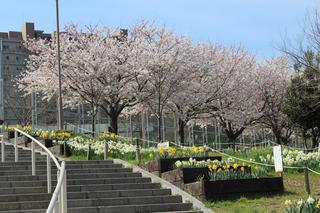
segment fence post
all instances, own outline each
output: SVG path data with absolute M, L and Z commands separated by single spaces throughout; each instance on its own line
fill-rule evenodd
M 88 144 L 87 158 L 87 160 L 90 160 L 91 158 L 91 144 Z
M 52 180 L 51 175 L 51 160 L 49 154 L 47 154 L 47 182 L 48 192 L 49 194 L 52 193 L 52 187 L 51 178 Z
M 5 149 L 3 137 L 1 139 L 1 162 L 5 162 Z
M 138 166 L 140 166 L 141 160 L 140 145 L 138 137 L 136 140 L 136 160 L 138 164 Z
M 14 137 L 15 137 L 14 143 L 15 147 L 14 146 L 15 150 L 15 162 L 18 162 L 18 133 L 15 129 Z
M 309 196 L 311 193 L 310 189 L 309 174 L 307 165 L 305 165 L 304 170 L 305 184 L 306 191 Z
M 104 160 L 107 160 L 108 156 L 108 150 L 109 146 L 108 148 L 108 143 L 106 140 L 104 143 Z
M 32 153 L 32 176 L 35 176 L 36 174 L 36 169 L 35 162 L 36 164 L 35 160 L 36 162 L 35 153 L 35 143 L 32 139 L 31 145 Z

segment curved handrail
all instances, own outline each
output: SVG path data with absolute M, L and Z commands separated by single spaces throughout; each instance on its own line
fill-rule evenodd
M 55 203 L 58 199 L 58 197 L 61 191 L 63 182 L 64 182 L 66 176 L 65 171 L 65 161 L 62 161 L 61 166 L 60 174 L 56 187 L 54 191 L 48 207 L 46 213 L 51 213 L 55 207 Z
M 19 129 L 15 128 L 14 129 L 14 130 L 20 133 L 29 138 L 34 142 L 36 143 L 49 154 L 50 158 L 54 161 L 57 167 L 57 169 L 61 170 L 61 167 L 59 163 L 55 157 L 54 156 L 49 149 L 48 149 L 36 139 L 30 135 Z
M 52 213 L 56 207 L 60 208 L 58 212 L 63 213 L 67 213 L 67 199 L 66 176 L 65 161 L 61 161 L 61 166 L 55 157 L 51 152 L 49 149 L 48 149 L 41 143 L 36 139 L 27 133 L 17 128 L 14 128 L 15 132 L 15 145 L 17 150 L 17 132 L 18 132 L 27 137 L 31 139 L 33 143 L 32 144 L 32 174 L 35 175 L 35 170 L 34 143 L 38 144 L 41 148 L 47 152 L 47 170 L 48 193 L 51 193 L 51 169 L 50 158 L 53 160 L 57 168 L 59 177 L 58 176 L 58 181 L 52 196 L 48 207 L 46 211 L 46 213 Z M 59 205 L 60 206 L 56 206 L 58 200 Z M 18 159 L 17 156 L 17 151 L 16 154 L 16 160 Z

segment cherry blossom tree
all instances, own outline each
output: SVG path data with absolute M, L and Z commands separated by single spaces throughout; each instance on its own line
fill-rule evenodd
M 186 64 L 191 60 L 189 52 L 192 51 L 192 43 L 187 37 L 180 37 L 162 27 L 162 28 L 155 27 L 149 24 L 145 24 L 146 28 L 142 30 L 137 30 L 135 33 L 143 43 L 141 51 L 142 54 L 139 54 L 138 59 L 141 69 L 141 73 L 143 73 L 143 78 L 137 79 L 139 85 L 144 85 L 144 89 L 139 94 L 141 100 L 144 107 L 151 111 L 156 116 L 158 123 L 158 141 L 162 141 L 162 136 L 161 132 L 162 126 L 162 118 L 164 111 L 168 109 L 167 107 L 171 97 L 180 89 L 183 80 L 189 76 L 188 67 Z
M 257 71 L 256 85 L 258 96 L 264 104 L 263 111 L 263 116 L 259 123 L 261 123 L 265 126 L 271 129 L 276 138 L 278 144 L 287 144 L 290 137 L 292 133 L 292 125 L 288 121 L 287 117 L 282 111 L 283 104 L 285 100 L 285 95 L 286 89 L 288 85 L 290 75 L 290 71 L 288 62 L 287 58 L 283 57 L 275 58 L 261 62 L 258 66 Z
M 138 46 L 136 40 L 129 35 L 115 35 L 113 30 L 106 28 L 90 28 L 86 31 L 81 31 L 73 26 L 68 26 L 65 33 L 61 34 L 61 48 L 62 80 L 63 96 L 65 107 L 75 106 L 82 103 L 90 104 L 92 112 L 93 119 L 96 112 L 96 108 L 99 107 L 110 117 L 111 128 L 113 132 L 117 133 L 118 129 L 118 117 L 124 108 L 136 104 L 137 100 L 134 92 L 138 86 L 134 80 L 137 75 L 135 64 L 135 58 L 130 56 Z M 32 40 L 26 43 L 26 47 L 34 54 L 30 55 L 27 66 L 28 70 L 19 81 L 21 89 L 27 94 L 36 91 L 42 93 L 44 99 L 50 99 L 56 94 L 57 82 L 57 74 L 55 60 L 55 38 L 50 41 L 44 40 Z
M 222 72 L 219 72 L 219 65 L 223 63 L 224 55 L 227 50 L 217 45 L 208 43 L 203 43 L 195 46 L 192 51 L 189 51 L 190 57 L 186 64 L 186 71 L 188 74 L 180 83 L 180 89 L 170 98 L 169 107 L 178 117 L 178 124 L 180 143 L 185 144 L 185 128 L 189 121 L 196 119 L 203 113 L 208 112 L 209 108 L 211 102 L 217 99 L 217 95 L 220 89 L 226 81 L 229 75 L 222 75 Z
M 241 47 L 234 47 L 229 49 L 224 55 L 224 58 L 217 68 L 216 72 L 221 73 L 219 78 L 211 80 L 225 82 L 220 87 L 216 95 L 216 100 L 212 101 L 208 107 L 208 112 L 202 115 L 200 119 L 197 120 L 197 123 L 202 125 L 213 124 L 217 119 L 228 138 L 228 142 L 235 150 L 235 143 L 236 139 L 243 131 L 247 127 L 251 125 L 261 117 L 262 104 L 258 99 L 255 92 L 255 85 L 254 81 L 256 62 L 254 57 L 250 55 Z

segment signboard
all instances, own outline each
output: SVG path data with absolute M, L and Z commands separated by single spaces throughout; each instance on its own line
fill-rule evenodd
M 274 146 L 273 149 L 274 162 L 275 166 L 275 172 L 283 172 L 283 165 L 282 156 L 281 145 L 277 145 L 279 146 Z
M 164 142 L 162 143 L 158 143 L 157 147 L 158 145 L 158 148 L 162 147 L 165 151 L 166 150 L 169 148 L 169 142 Z

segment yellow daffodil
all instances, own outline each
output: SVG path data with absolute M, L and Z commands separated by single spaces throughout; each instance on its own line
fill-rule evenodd
M 285 203 L 286 206 L 288 206 L 292 205 L 292 201 L 290 200 L 286 200 Z
M 198 148 L 197 146 L 197 152 L 202 152 L 203 151 L 203 147 L 199 146 Z
M 235 162 L 233 165 L 234 170 L 237 170 L 238 166 L 237 162 L 236 164 Z
M 245 167 L 241 166 L 240 170 L 243 172 L 244 170 L 245 172 Z
M 168 153 L 171 155 L 175 155 L 176 151 L 177 150 L 173 147 L 169 147 L 168 149 Z
M 320 201 L 319 199 L 316 205 L 316 208 L 319 209 L 320 209 Z
M 159 149 L 159 153 L 161 156 L 164 152 L 164 151 L 163 147 L 160 147 Z
M 111 133 L 111 138 L 114 138 L 112 139 L 116 138 L 116 134 L 115 133 Z
M 300 206 L 302 206 L 303 202 L 304 201 L 300 200 L 298 202 L 297 200 L 297 205 Z
M 218 173 L 222 172 L 222 169 L 220 167 L 217 171 Z
M 192 147 L 192 151 L 195 153 L 197 153 L 198 150 L 196 146 L 195 148 L 194 144 Z

